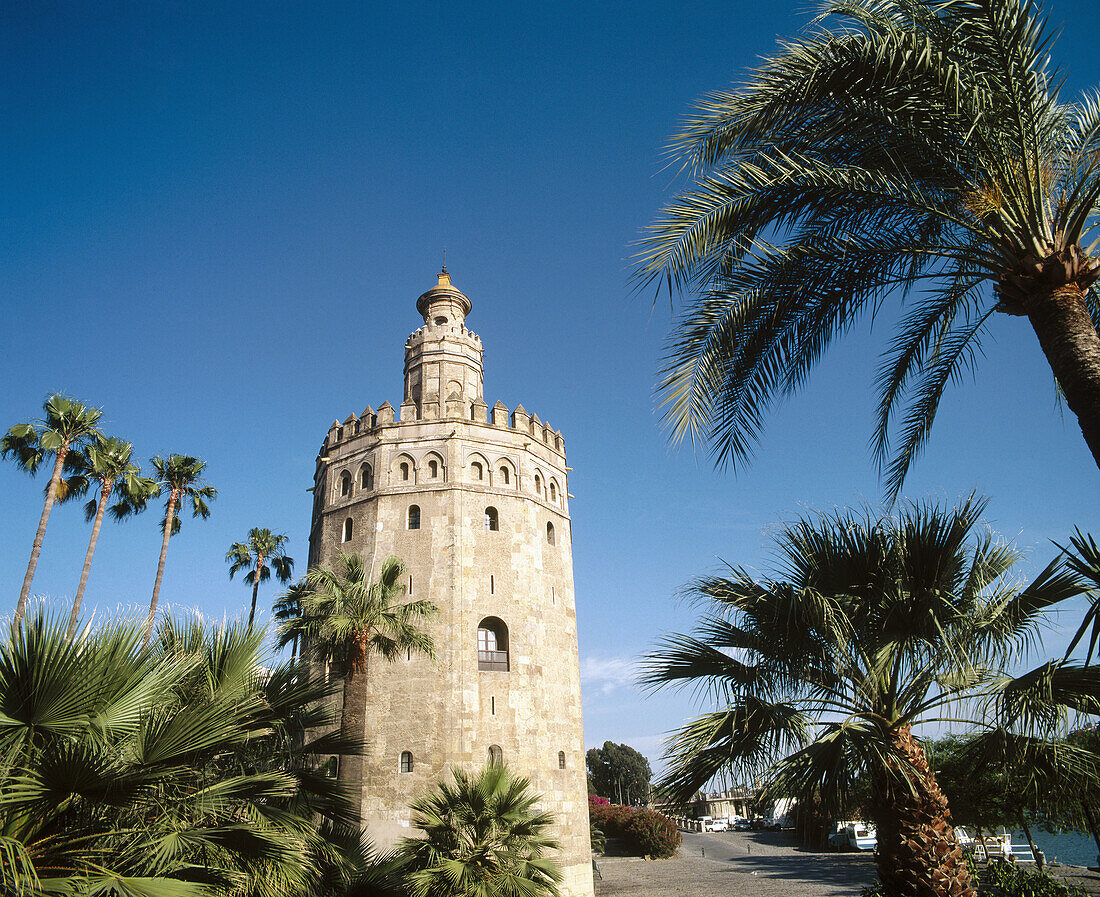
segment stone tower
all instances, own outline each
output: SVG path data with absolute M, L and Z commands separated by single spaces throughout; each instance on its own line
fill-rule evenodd
M 408 593 L 435 602 L 441 614 L 430 626 L 438 659 L 414 658 L 370 665 L 365 713 L 367 749 L 362 772 L 361 815 L 370 837 L 381 847 L 411 833 L 409 805 L 457 767 L 473 772 L 491 759 L 504 761 L 543 795 L 542 808 L 554 814 L 566 896 L 588 897 L 593 894 L 566 461 L 562 434 L 519 407 L 511 411 L 499 401 L 490 410 L 483 398 L 483 353 L 480 338 L 464 326 L 472 302 L 452 284 L 445 267 L 436 286 L 419 297 L 416 308 L 425 321 L 405 345 L 404 394 L 399 416 L 388 402 L 332 424 L 317 462 L 309 564 L 331 564 L 340 550 L 359 553 L 370 562 L 375 576 L 386 557 L 399 556 L 409 568 Z

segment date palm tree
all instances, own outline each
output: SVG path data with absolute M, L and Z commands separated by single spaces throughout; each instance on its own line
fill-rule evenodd
M 1017 0 L 832 0 L 805 36 L 790 43 L 731 88 L 700 101 L 669 149 L 692 177 L 691 185 L 665 206 L 643 238 L 635 272 L 638 283 L 696 292 L 674 324 L 659 388 L 672 438 L 707 441 L 720 464 L 748 459 L 771 403 L 801 387 L 831 342 L 885 303 L 913 297 L 883 358 L 877 382 L 880 403 L 872 445 L 890 493 L 896 496 L 913 460 L 926 443 L 944 388 L 976 363 L 994 315 L 1014 316 L 1028 322 L 1099 466 L 1100 462 L 1100 308 L 1093 286 L 1100 273 L 1097 233 L 1100 190 L 1100 98 L 1093 94 L 1065 103 L 1059 93 L 1063 76 L 1048 63 L 1053 37 L 1031 2 Z
M 278 596 L 272 607 L 273 618 L 281 630 L 288 626 L 293 627 L 301 620 L 303 609 L 303 597 L 308 591 L 308 586 L 303 578 L 289 587 L 285 592 Z M 298 656 L 299 642 L 299 635 L 296 631 L 291 636 L 292 650 L 291 659 L 293 660 Z
M 13 622 L 18 627 L 23 618 L 49 518 L 67 465 L 72 469 L 76 461 L 76 456 L 70 457 L 70 451 L 83 449 L 98 433 L 97 427 L 102 412 L 60 394 L 53 394 L 43 403 L 44 417 L 31 423 L 19 424 L 10 428 L 0 442 L 0 457 L 12 456 L 20 468 L 34 475 L 46 458 L 52 455 L 54 459 L 53 470 L 46 491 L 44 506 L 34 539 L 25 577 L 20 591 Z
M 144 509 L 155 488 L 152 478 L 142 476 L 140 467 L 132 463 L 133 444 L 121 439 L 98 434 L 80 457 L 81 467 L 78 475 L 88 484 L 94 481 L 100 485 L 98 498 L 90 499 L 84 507 L 86 521 L 94 522 L 69 620 L 67 633 L 70 639 L 75 634 L 83 598 L 103 519 L 108 510 L 116 521 Z M 86 486 L 81 489 L 70 487 L 62 501 L 74 498 L 86 490 Z
M 191 502 L 192 516 L 205 519 L 210 513 L 208 503 L 216 498 L 217 490 L 205 482 L 201 476 L 205 468 L 205 462 L 192 456 L 173 454 L 166 458 L 158 455 L 151 460 L 155 473 L 154 480 L 156 485 L 151 497 L 165 496 L 165 515 L 161 523 L 163 537 L 156 576 L 144 633 L 145 643 L 148 644 L 153 628 L 170 537 L 180 530 L 180 511 L 186 502 Z
M 541 796 L 532 793 L 528 779 L 513 776 L 504 764 L 488 764 L 475 776 L 458 769 L 453 770 L 453 783 L 441 782 L 435 791 L 411 804 L 414 825 L 424 836 L 404 839 L 398 846 L 398 858 L 406 867 L 405 882 L 412 897 L 463 897 L 474 894 L 485 897 L 556 895 L 562 876 L 559 866 L 547 855 L 560 848 L 548 831 L 554 820 L 550 814 L 536 809 Z
M 694 635 L 669 635 L 645 661 L 643 680 L 649 687 L 690 686 L 714 697 L 719 708 L 688 722 L 670 741 L 667 770 L 657 787 L 684 802 L 718 773 L 729 772 L 742 781 L 764 776 L 768 793 L 823 800 L 830 808 L 843 807 L 858 782 L 870 782 L 870 810 L 878 827 L 878 871 L 888 895 L 974 895 L 974 890 L 952 826 L 949 808 L 913 728 L 928 724 L 973 722 L 1006 731 L 982 712 L 982 699 L 999 700 L 1018 687 L 1004 674 L 1052 605 L 1087 591 L 1087 582 L 1056 560 L 1024 589 L 1009 575 L 1018 553 L 979 529 L 978 518 L 986 503 L 972 497 L 954 510 L 909 505 L 883 521 L 845 511 L 784 526 L 777 536 L 780 577 L 761 579 L 736 566 L 724 576 L 700 578 L 689 590 L 708 609 Z M 1051 693 L 1033 683 L 1025 688 L 1034 706 L 1052 705 Z
M 252 597 L 248 625 L 253 626 L 259 584 L 270 579 L 273 571 L 279 582 L 286 584 L 292 577 L 293 559 L 285 554 L 285 544 L 288 540 L 287 535 L 275 534 L 265 528 L 253 528 L 249 530 L 247 543 L 238 542 L 232 545 L 225 558 L 230 565 L 229 575 L 231 580 L 238 571 L 247 570 L 245 581 L 252 586 Z
M 427 599 L 402 602 L 407 571 L 400 559 L 391 556 L 383 562 L 378 579 L 373 581 L 361 556 L 341 552 L 332 567 L 321 566 L 310 568 L 305 579 L 307 588 L 301 596 L 301 616 L 283 625 L 280 635 L 280 648 L 298 637 L 315 659 L 327 664 L 335 660 L 343 666 L 343 702 L 340 727 L 347 739 L 362 738 L 364 734 L 369 662 L 373 656 L 391 662 L 408 651 L 435 659 L 433 639 L 419 627 L 437 614 L 437 607 Z M 358 784 L 362 779 L 362 757 L 358 753 L 342 755 L 337 776 L 341 782 Z

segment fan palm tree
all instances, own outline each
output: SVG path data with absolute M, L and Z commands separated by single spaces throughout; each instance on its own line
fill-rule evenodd
M 842 511 L 784 526 L 777 536 L 780 577 L 760 579 L 735 566 L 724 577 L 701 577 L 689 592 L 709 608 L 695 635 L 669 635 L 645 661 L 643 680 L 650 688 L 687 684 L 713 696 L 720 708 L 688 723 L 669 740 L 668 768 L 657 787 L 682 802 L 723 771 L 745 781 L 764 775 L 768 794 L 823 800 L 831 809 L 843 806 L 858 781 L 870 781 L 870 810 L 878 827 L 878 870 L 888 895 L 974 894 L 951 824 L 947 803 L 913 729 L 924 724 L 976 722 L 989 725 L 979 699 L 999 699 L 1019 686 L 1002 673 L 1017 656 L 1050 606 L 1087 590 L 1082 578 L 1055 561 L 1022 590 L 1008 575 L 1019 554 L 978 528 L 985 502 L 972 497 L 954 510 L 907 505 L 893 518 L 881 520 Z M 1025 686 L 1033 707 L 1042 706 L 1043 687 Z
M 528 779 L 513 776 L 504 764 L 489 764 L 476 776 L 457 769 L 453 771 L 454 783 L 441 782 L 435 791 L 412 804 L 414 826 L 423 832 L 423 837 L 404 839 L 398 846 L 398 855 L 407 868 L 405 879 L 411 897 L 510 897 L 514 895 L 556 895 L 562 875 L 558 865 L 546 855 L 560 848 L 548 832 L 554 817 L 536 808 L 541 796 L 532 793 Z
M 284 584 L 291 580 L 294 560 L 285 554 L 285 544 L 288 540 L 287 536 L 273 533 L 267 528 L 253 528 L 249 531 L 247 543 L 238 542 L 232 545 L 225 558 L 230 565 L 229 575 L 231 580 L 239 570 L 248 570 L 244 580 L 252 586 L 252 597 L 248 625 L 253 626 L 259 584 L 269 579 L 273 570 L 277 579 Z
M 143 647 L 140 626 L 112 621 L 72 641 L 60 623 L 37 613 L 0 646 L 0 707 L 5 721 L 0 740 L 0 892 L 33 897 L 61 894 L 200 896 L 216 892 L 246 895 L 321 894 L 321 883 L 353 871 L 354 860 L 328 832 L 354 821 L 348 794 L 315 769 L 319 758 L 332 751 L 350 749 L 339 733 L 313 737 L 331 723 L 330 692 L 285 667 L 263 672 L 259 665 L 263 634 L 235 625 L 212 630 L 197 622 L 165 621 L 153 646 Z
M 703 99 L 671 145 L 671 152 L 693 175 L 692 185 L 664 207 L 642 241 L 635 274 L 638 283 L 699 291 L 675 323 L 659 388 L 673 439 L 707 440 L 720 463 L 747 459 L 771 403 L 801 386 L 830 343 L 887 301 L 918 293 L 884 356 L 878 379 L 879 409 L 872 445 L 893 496 L 928 437 L 944 388 L 974 364 L 995 313 L 1027 319 L 1098 465 L 1100 458 L 1100 307 L 1092 286 L 1100 274 L 1096 234 L 1100 188 L 1100 99 L 1094 94 L 1066 104 L 1058 96 L 1062 77 L 1048 62 L 1053 36 L 1027 0 L 832 0 L 805 37 L 789 43 L 734 87 Z
M 157 571 L 145 628 L 144 643 L 148 644 L 153 628 L 170 537 L 180 530 L 180 511 L 186 502 L 191 502 L 193 517 L 207 518 L 210 514 L 208 503 L 216 498 L 217 490 L 200 478 L 205 468 L 205 462 L 195 457 L 173 454 L 166 458 L 158 455 L 151 460 L 155 473 L 154 479 L 156 486 L 150 498 L 166 495 L 165 515 L 161 523 L 163 536 Z
M 302 616 L 283 625 L 280 636 L 280 648 L 299 637 L 315 659 L 327 664 L 334 660 L 343 664 L 343 702 L 341 714 L 341 728 L 346 738 L 362 738 L 365 728 L 365 713 L 368 685 L 368 665 L 372 655 L 391 662 L 408 651 L 435 659 L 433 639 L 418 626 L 436 616 L 437 607 L 427 599 L 399 602 L 405 591 L 406 568 L 398 558 L 391 557 L 383 561 L 379 578 L 373 582 L 361 556 L 341 552 L 334 567 L 310 567 L 305 579 L 307 589 L 301 596 Z M 341 782 L 357 784 L 362 781 L 361 758 L 358 753 L 349 753 L 340 758 L 338 776 Z
M 0 442 L 0 458 L 12 455 L 17 465 L 32 475 L 36 473 L 44 460 L 52 454 L 54 461 L 53 470 L 46 491 L 44 506 L 32 546 L 32 550 L 14 616 L 14 623 L 18 626 L 22 620 L 49 519 L 67 464 L 71 470 L 78 456 L 70 457 L 70 451 L 83 449 L 98 433 L 97 426 L 102 412 L 60 394 L 53 394 L 43 403 L 44 417 L 31 423 L 19 424 L 10 428 Z
M 80 456 L 81 467 L 78 476 L 88 484 L 92 481 L 98 482 L 100 486 L 98 499 L 90 499 L 84 507 L 86 521 L 94 522 L 76 594 L 74 598 L 68 625 L 68 636 L 72 638 L 76 630 L 83 597 L 104 516 L 108 509 L 116 521 L 144 509 L 155 488 L 152 478 L 142 476 L 140 467 L 132 463 L 133 444 L 121 439 L 98 434 Z M 71 499 L 86 491 L 87 485 L 80 488 L 70 485 L 61 501 Z

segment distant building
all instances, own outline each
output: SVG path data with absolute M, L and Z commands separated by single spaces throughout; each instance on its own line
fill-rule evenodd
M 442 611 L 430 629 L 439 656 L 435 662 L 420 657 L 370 665 L 365 713 L 367 749 L 361 768 L 361 818 L 375 843 L 384 848 L 409 832 L 410 805 L 457 767 L 471 771 L 502 759 L 544 796 L 542 808 L 554 814 L 565 877 L 563 894 L 578 897 L 593 895 L 566 460 L 563 435 L 520 406 L 511 411 L 499 401 L 490 409 L 483 397 L 483 352 L 480 338 L 464 326 L 472 302 L 453 285 L 445 267 L 436 285 L 416 300 L 423 322 L 405 345 L 404 394 L 399 413 L 387 402 L 333 423 L 317 460 L 309 564 L 332 564 L 340 551 L 361 553 L 377 573 L 384 558 L 397 555 L 409 567 L 408 594 L 433 601 Z

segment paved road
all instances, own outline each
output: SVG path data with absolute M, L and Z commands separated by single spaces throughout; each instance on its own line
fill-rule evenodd
M 596 882 L 596 897 L 779 897 L 789 895 L 800 897 L 856 897 L 861 889 L 876 879 L 874 863 L 870 854 L 816 852 L 797 847 L 789 834 L 756 832 L 732 833 L 684 833 L 682 848 L 671 860 L 645 861 L 632 858 L 605 857 L 598 860 L 604 879 Z M 1063 867 L 1054 873 L 1093 894 L 1100 894 L 1100 877 L 1077 867 Z
M 820 853 L 795 847 L 789 834 L 763 832 L 731 833 L 684 833 L 683 845 L 675 858 L 649 862 L 624 858 L 604 858 L 599 861 L 604 880 L 596 883 L 597 897 L 729 897 L 734 894 L 749 897 L 769 897 L 796 894 L 800 897 L 852 897 L 875 879 L 874 865 L 869 855 Z

